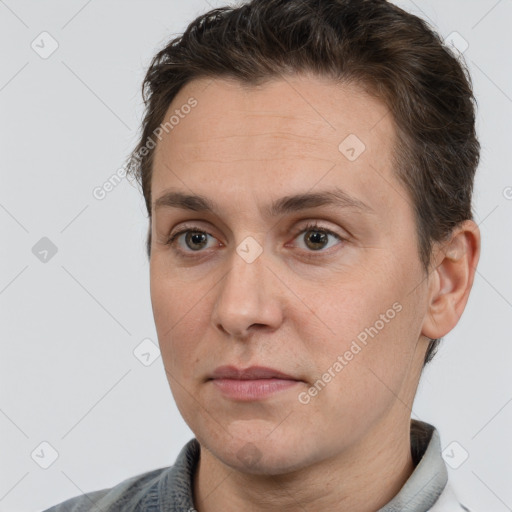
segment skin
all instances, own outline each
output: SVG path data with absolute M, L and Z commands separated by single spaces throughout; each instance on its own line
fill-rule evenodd
M 395 134 L 394 123 L 384 104 L 354 86 L 342 85 L 311 75 L 294 75 L 251 88 L 229 79 L 196 79 L 184 87 L 170 105 L 166 119 L 193 95 L 199 104 L 156 144 L 151 192 L 153 202 L 169 190 L 206 196 L 216 203 L 217 214 L 153 206 L 150 269 L 151 300 L 163 361 L 171 390 L 181 414 L 201 444 L 201 457 L 194 478 L 194 502 L 198 512 L 323 510 L 376 511 L 396 495 L 413 471 L 409 435 L 411 411 L 429 339 L 445 336 L 457 323 L 467 302 L 480 252 L 480 234 L 475 222 L 467 221 L 453 232 L 451 240 L 434 248 L 431 273 L 425 275 L 416 249 L 416 230 L 410 198 L 392 173 L 391 156 Z M 216 367 L 229 364 L 239 367 L 268 366 L 292 375 L 303 382 L 262 400 L 243 402 L 225 398 L 207 378 Z M 266 216 L 264 207 L 282 196 L 324 190 L 338 187 L 370 206 L 374 213 L 324 205 L 275 217 Z M 306 405 L 298 400 L 347 350 L 360 332 L 376 323 L 397 302 L 402 308 Z M 355 134 L 367 148 L 352 162 L 337 147 L 350 134 Z M 174 246 L 166 244 L 170 235 L 189 227 L 206 231 L 205 246 L 178 236 Z M 250 235 L 263 252 L 250 264 L 235 249 Z M 309 220 L 345 239 L 330 235 L 319 244 L 317 231 L 303 230 Z

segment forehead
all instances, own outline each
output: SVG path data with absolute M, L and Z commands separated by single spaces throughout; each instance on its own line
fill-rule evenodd
M 175 116 L 172 129 L 164 130 L 155 150 L 152 183 L 152 200 L 167 187 L 209 190 L 214 196 L 220 189 L 204 188 L 213 184 L 238 190 L 247 189 L 280 195 L 279 191 L 301 192 L 317 183 L 327 186 L 342 186 L 369 203 L 383 201 L 392 204 L 389 183 L 393 181 L 391 159 L 395 138 L 395 129 L 392 117 L 384 103 L 354 85 L 339 84 L 329 79 L 310 75 L 295 75 L 273 80 L 258 86 L 244 85 L 234 79 L 206 78 L 196 79 L 185 86 L 174 99 L 165 116 L 164 122 Z M 197 102 L 193 109 L 183 107 L 191 103 L 191 98 Z

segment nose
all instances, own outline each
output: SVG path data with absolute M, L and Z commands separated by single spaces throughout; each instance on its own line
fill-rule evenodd
M 255 260 L 249 263 L 234 250 L 229 263 L 229 270 L 216 288 L 217 294 L 212 313 L 212 321 L 215 328 L 238 339 L 246 338 L 253 332 L 260 329 L 276 330 L 283 320 L 282 307 L 279 295 L 279 288 L 276 277 L 269 267 L 268 262 L 263 253 Z

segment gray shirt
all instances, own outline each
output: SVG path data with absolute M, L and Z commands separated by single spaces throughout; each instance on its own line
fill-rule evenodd
M 192 438 L 181 450 L 173 466 L 161 468 L 131 477 L 110 488 L 95 491 L 69 499 L 48 509 L 44 512 L 179 512 L 194 512 L 192 486 L 194 473 L 200 454 L 200 446 L 196 438 Z M 448 481 L 447 469 L 441 454 L 440 438 L 436 429 L 427 423 L 411 419 L 411 451 L 415 467 L 414 471 L 395 497 L 377 512 L 460 512 L 469 510 L 459 503 Z

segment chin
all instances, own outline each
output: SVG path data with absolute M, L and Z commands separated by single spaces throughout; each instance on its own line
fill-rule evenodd
M 319 454 L 305 452 L 304 442 L 294 440 L 291 435 L 287 438 L 272 439 L 267 432 L 260 437 L 254 435 L 234 438 L 216 446 L 207 445 L 214 456 L 233 469 L 240 472 L 257 475 L 275 475 L 286 474 L 303 468 L 315 462 Z

